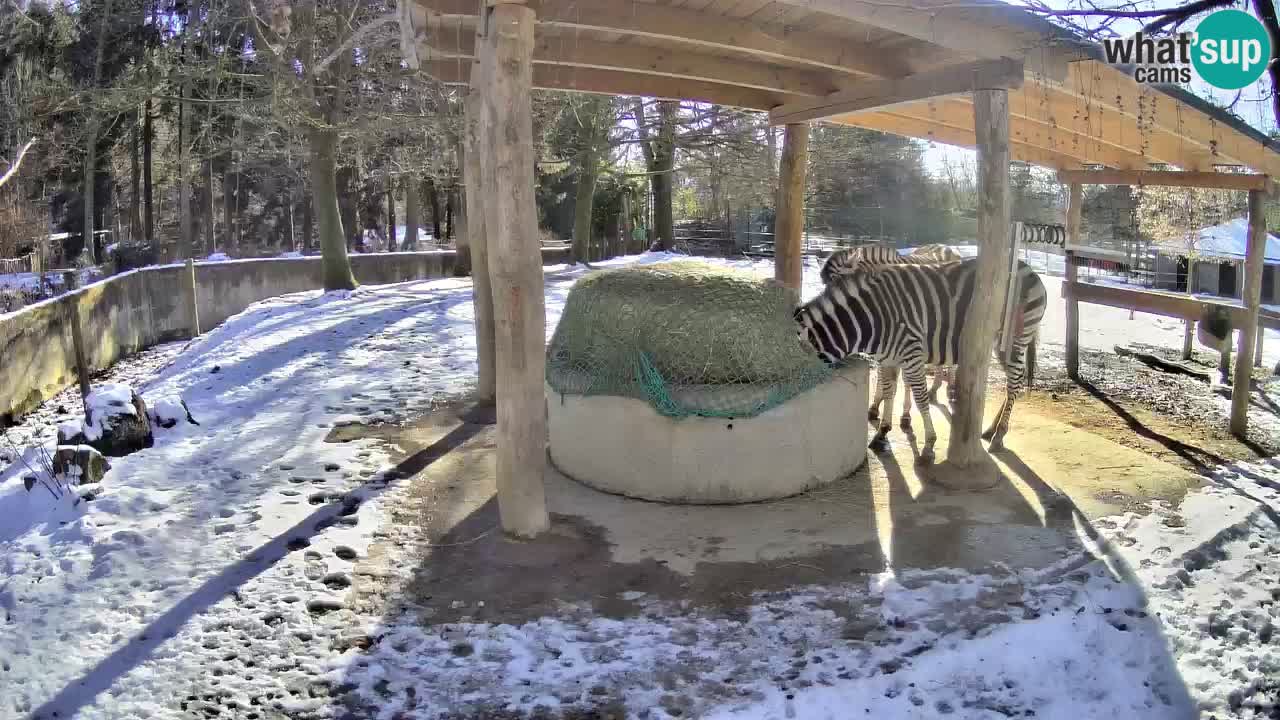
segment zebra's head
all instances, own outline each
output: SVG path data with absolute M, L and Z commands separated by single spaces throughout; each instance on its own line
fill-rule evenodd
M 801 341 L 814 349 L 827 364 L 834 365 L 852 354 L 870 351 L 862 345 L 872 337 L 868 328 L 860 327 L 850 309 L 864 303 L 862 295 L 875 279 L 874 269 L 857 264 L 849 271 L 842 273 L 816 297 L 795 309 L 793 318 L 797 324 L 797 334 Z
M 860 261 L 860 255 L 853 249 L 843 249 L 834 252 L 826 258 L 820 270 L 820 277 L 824 285 L 830 285 L 835 278 L 852 270 Z

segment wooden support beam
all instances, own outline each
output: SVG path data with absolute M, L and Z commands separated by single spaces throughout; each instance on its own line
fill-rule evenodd
M 1070 64 L 1067 79 L 1054 88 L 1077 99 L 1079 112 L 1089 113 L 1105 110 L 1125 115 L 1144 129 L 1160 129 L 1171 133 L 1195 152 L 1209 154 L 1213 164 L 1246 166 L 1267 174 L 1280 175 L 1280 155 L 1257 140 L 1152 86 L 1135 83 L 1131 77 L 1119 69 L 1098 61 L 1090 60 Z
M 957 395 L 946 461 L 955 469 L 975 468 L 986 457 L 980 439 L 990 358 L 1008 282 L 1010 207 L 1009 180 L 1009 119 L 1007 90 L 976 91 L 973 99 L 977 132 L 979 205 L 978 210 L 978 270 L 964 325 L 961 330 L 958 363 L 955 373 Z M 988 473 L 976 471 L 968 475 L 952 472 L 949 484 L 985 488 L 995 481 Z
M 494 305 L 490 275 L 490 265 L 485 224 L 485 199 L 482 186 L 484 177 L 481 168 L 481 144 L 486 133 L 481 124 L 481 99 L 479 95 L 480 66 L 475 64 L 473 72 L 476 81 L 464 99 L 463 156 L 463 178 L 465 201 L 468 213 L 466 227 L 467 239 L 470 249 L 470 258 L 478 366 L 477 399 L 484 403 L 493 402 L 496 396 Z
M 1271 185 L 1270 177 L 1266 175 L 1222 172 L 1121 170 L 1058 171 L 1058 181 L 1065 184 L 1079 183 L 1084 184 L 1210 188 L 1269 192 Z
M 607 43 L 586 39 L 549 35 L 535 38 L 534 62 L 536 74 L 540 66 L 563 68 L 582 68 L 619 71 L 638 74 L 715 83 L 803 96 L 823 96 L 839 86 L 839 74 L 818 69 L 799 69 L 748 59 L 735 59 L 708 54 L 697 48 L 666 49 L 632 44 Z M 419 43 L 416 54 L 422 61 L 443 60 L 447 62 L 474 57 L 474 35 L 445 26 Z
M 838 115 L 875 109 L 985 89 L 1005 89 L 1022 87 L 1024 77 L 1023 61 L 1005 58 L 943 68 L 895 79 L 877 79 L 860 82 L 820 98 L 793 102 L 770 110 L 770 123 L 774 125 L 823 119 Z
M 1082 131 L 1050 121 L 1020 116 L 1011 105 L 1010 130 L 1010 144 L 1040 148 L 1045 151 L 1073 157 L 1078 164 L 1090 163 L 1122 168 L 1146 168 L 1149 159 L 1135 150 L 1102 142 L 1086 128 Z M 891 115 L 913 117 L 935 125 L 942 124 L 967 131 L 972 138 L 973 126 L 973 110 L 970 101 L 952 98 L 897 107 L 889 111 Z
M 1065 292 L 1066 331 L 1065 348 L 1067 374 L 1072 381 L 1079 382 L 1079 305 L 1073 290 L 1078 281 L 1078 259 L 1073 251 L 1065 250 L 1066 265 Z M 1083 188 L 1079 183 L 1070 185 L 1066 221 L 1066 245 L 1071 246 L 1078 245 L 1082 220 Z
M 523 5 L 500 4 L 488 9 L 477 90 L 480 96 L 481 161 L 484 225 L 490 245 L 487 257 L 491 273 L 494 310 L 497 391 L 496 480 L 499 511 L 504 532 L 521 537 L 533 537 L 549 529 L 543 481 L 546 459 L 544 282 L 533 192 L 535 182 L 531 100 L 535 12 Z
M 791 291 L 794 301 L 798 303 L 802 286 L 803 272 L 804 193 L 806 181 L 809 135 L 809 127 L 807 123 L 786 124 L 779 173 L 776 208 L 775 235 L 775 279 Z
M 972 127 L 966 128 L 932 122 L 924 119 L 887 112 L 883 113 L 861 113 L 834 118 L 833 122 L 949 144 L 957 147 L 974 148 L 974 136 Z M 1071 169 L 1083 167 L 1080 161 L 1070 156 L 1011 140 L 1010 145 L 1011 159 L 1054 169 Z
M 1194 345 L 1193 347 L 1196 320 L 1184 320 L 1184 332 L 1183 345 L 1180 358 L 1184 360 L 1192 360 Z
M 529 0 L 526 4 L 539 15 L 539 23 L 584 33 L 609 33 L 669 40 L 735 54 L 755 56 L 771 62 L 788 61 L 860 76 L 897 77 L 909 74 L 911 65 L 908 56 L 855 45 L 824 34 L 780 26 L 771 28 L 749 20 L 653 3 L 637 3 L 632 0 L 596 0 L 568 3 L 555 0 Z M 426 16 L 433 14 L 446 16 L 446 22 L 457 22 L 459 18 L 476 15 L 477 3 L 473 0 L 415 0 L 426 11 L 421 19 L 424 25 L 432 21 Z M 415 17 L 415 30 L 419 19 Z
M 1260 323 L 1256 331 L 1256 343 L 1254 357 L 1254 367 L 1263 367 L 1263 362 L 1265 329 Z
M 1011 95 L 1011 113 L 1016 118 L 1021 117 L 1077 134 L 1086 139 L 1076 154 L 1082 154 L 1086 162 L 1143 170 L 1151 163 L 1167 163 L 1185 170 L 1211 170 L 1216 161 L 1207 147 L 1188 140 L 1186 136 L 1150 122 L 1148 117 L 1141 118 L 1064 92 L 1062 88 L 1048 83 L 1030 82 Z M 1106 161 L 1106 153 L 1112 149 L 1135 155 L 1137 161 L 1125 166 Z
M 1083 52 L 1072 47 L 1048 22 L 1032 16 L 1024 10 L 1001 3 L 966 3 L 961 5 L 943 0 L 914 0 L 910 2 L 890 3 L 877 0 L 779 0 L 779 2 L 885 29 L 979 58 L 987 58 L 1040 56 L 1050 74 L 1065 73 L 1064 63 L 1054 63 L 1058 58 L 1067 59 L 1084 57 Z
M 698 80 L 674 79 L 652 74 L 583 68 L 574 69 L 547 65 L 535 65 L 532 74 L 533 86 L 538 89 L 613 95 L 635 95 L 662 99 L 696 101 L 760 111 L 765 111 L 780 104 L 802 98 L 797 94 L 747 88 Z M 422 61 L 423 71 L 438 81 L 446 84 L 463 85 L 469 81 L 470 68 L 467 60 L 434 59 Z
M 1230 429 L 1233 434 L 1242 439 L 1246 437 L 1248 422 L 1248 409 L 1251 392 L 1252 362 L 1259 325 L 1262 280 L 1267 236 L 1266 217 L 1266 192 L 1256 189 L 1249 192 L 1249 234 L 1246 254 L 1242 301 L 1246 313 L 1245 322 L 1239 325 L 1239 339 L 1233 383 Z

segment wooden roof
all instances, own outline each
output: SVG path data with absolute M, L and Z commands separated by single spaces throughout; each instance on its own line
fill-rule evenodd
M 1280 147 L 1242 121 L 1178 89 L 1139 85 L 1124 71 L 1100 61 L 1097 47 L 1080 42 L 1066 31 L 1019 9 L 993 1 L 915 0 L 527 0 L 536 14 L 534 84 L 538 88 L 702 101 L 774 113 L 783 122 L 786 108 L 828 105 L 819 113 L 825 120 L 966 147 L 974 146 L 974 120 L 968 92 L 955 78 L 976 77 L 979 72 L 1007 76 L 1007 66 L 987 62 L 1008 57 L 1020 62 L 1018 82 L 1009 84 L 1011 157 L 1060 170 L 1092 165 L 1136 170 L 1164 162 L 1191 171 L 1226 165 L 1280 176 Z M 419 62 L 424 70 L 446 83 L 464 84 L 469 80 L 477 17 L 486 0 L 416 0 L 411 12 Z M 872 109 L 830 115 L 831 97 L 856 99 L 845 107 Z

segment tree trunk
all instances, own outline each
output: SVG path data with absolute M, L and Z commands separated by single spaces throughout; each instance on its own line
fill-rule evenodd
M 456 137 L 456 152 L 458 163 L 460 184 L 455 184 L 459 194 L 457 203 L 462 217 L 462 228 L 455 234 L 455 257 L 454 276 L 461 277 L 472 275 L 472 256 L 471 251 L 472 233 L 470 224 L 473 220 L 472 214 L 480 212 L 480 207 L 476 194 L 470 184 L 478 181 L 478 171 L 468 171 L 468 163 L 475 159 L 468 157 L 469 152 L 474 154 L 474 150 L 468 151 L 464 128 L 463 136 Z M 466 102 L 464 98 L 464 125 L 467 121 L 465 117 L 465 106 Z
M 314 190 L 313 195 L 318 215 L 324 286 L 325 291 L 354 289 L 357 285 L 348 258 L 338 197 L 336 159 L 338 140 L 337 133 L 329 129 L 312 128 L 308 133 L 311 159 L 311 179 Z
M 96 213 L 95 202 L 97 159 L 97 148 L 98 122 L 96 118 L 92 117 L 88 120 L 86 134 L 86 151 L 83 168 L 83 246 L 82 253 L 87 257 L 89 264 L 97 264 L 94 245 L 94 237 Z
M 183 100 L 179 105 L 178 163 L 178 182 L 177 187 L 179 211 L 179 236 L 177 250 L 177 258 L 183 259 L 192 257 L 194 238 L 193 218 L 190 205 L 191 197 L 191 178 L 188 145 L 191 139 L 191 110 Z M 187 90 L 183 88 L 180 92 L 186 97 Z
M 235 235 L 235 227 L 236 219 L 234 211 L 235 203 L 235 185 L 233 175 L 230 169 L 230 162 L 224 172 L 222 193 L 224 221 L 224 251 L 233 256 L 238 250 Z
M 430 205 L 433 225 L 433 239 L 436 244 L 440 244 L 443 240 L 440 208 L 439 199 L 435 182 L 433 177 L 427 177 L 425 181 L 425 192 Z
M 404 250 L 418 250 L 417 243 L 420 220 L 419 215 L 420 209 L 419 190 L 416 179 L 411 175 L 405 177 L 405 189 L 406 193 L 405 204 L 405 212 L 406 228 L 403 246 Z
M 584 262 L 589 260 L 590 244 L 592 232 L 592 223 L 593 203 L 598 174 L 598 154 L 593 143 L 586 143 L 579 155 L 579 166 L 576 187 L 575 212 L 571 263 Z
M 775 279 L 787 288 L 793 302 L 799 302 L 803 276 L 802 244 L 804 229 L 804 195 L 806 179 L 809 137 L 808 123 L 793 123 L 786 125 L 779 175 L 776 205 L 777 211 L 775 227 Z
M 674 244 L 674 227 L 672 198 L 674 178 L 673 172 L 676 150 L 676 126 L 679 103 L 674 101 L 660 101 L 659 106 L 659 125 L 658 134 L 653 153 L 655 166 L 650 170 L 654 173 L 655 215 L 655 223 L 659 245 L 662 250 L 670 250 Z
M 302 222 L 302 250 L 305 252 L 313 247 L 314 230 L 313 225 L 313 193 L 307 191 L 305 184 L 303 189 L 302 210 L 303 215 Z
M 130 242 L 136 242 L 142 233 L 141 200 L 141 152 L 140 131 L 136 122 L 131 129 L 130 143 L 131 147 L 130 158 L 131 163 L 130 184 L 129 229 Z
M 454 209 L 454 189 L 451 187 L 444 191 L 445 197 L 445 237 L 450 240 L 454 239 L 453 215 Z
M 206 192 L 203 198 L 204 231 L 206 252 L 211 254 L 216 251 L 215 227 L 214 218 L 214 179 L 212 154 L 206 158 L 205 179 Z
M 387 195 L 387 209 L 388 213 L 387 224 L 387 248 L 388 252 L 395 252 L 397 240 L 395 223 L 396 217 L 395 213 L 394 182 L 392 176 L 388 173 L 386 181 Z
M 144 211 L 143 226 L 144 242 L 150 246 L 154 243 L 154 207 L 153 184 L 153 161 L 152 150 L 154 137 L 151 102 L 149 98 L 144 103 L 144 114 L 142 139 L 143 169 L 143 207 Z

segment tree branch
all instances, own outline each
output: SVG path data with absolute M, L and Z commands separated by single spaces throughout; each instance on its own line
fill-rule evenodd
M 11 166 L 0 178 L 0 187 L 3 187 L 17 172 L 24 158 L 28 151 L 37 140 L 33 137 L 20 149 Z
M 344 53 L 350 50 L 365 37 L 374 31 L 388 24 L 398 23 L 400 19 L 399 13 L 389 13 L 371 21 L 353 32 L 350 37 L 315 66 L 312 72 L 318 74 L 323 72 Z

